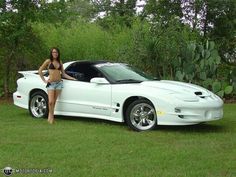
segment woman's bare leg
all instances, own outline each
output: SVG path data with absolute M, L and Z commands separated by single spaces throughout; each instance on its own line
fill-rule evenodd
M 52 90 L 48 90 L 48 105 L 49 109 L 48 120 L 49 123 L 53 123 L 54 115 L 54 103 L 55 105 L 54 101 L 55 103 L 54 96 L 55 98 L 55 93 L 54 92 L 56 91 Z
M 57 89 L 59 90 L 55 90 L 55 104 L 58 97 L 61 92 L 61 90 Z
M 61 90 L 55 90 L 54 93 L 54 98 L 53 111 L 53 115 L 52 124 L 54 121 L 54 111 L 56 103 L 58 97 L 61 92 Z

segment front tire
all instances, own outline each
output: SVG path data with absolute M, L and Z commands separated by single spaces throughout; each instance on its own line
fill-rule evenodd
M 157 119 L 156 112 L 151 102 L 145 99 L 138 99 L 140 100 L 136 100 L 129 105 L 126 112 L 126 121 L 129 127 L 134 130 L 137 131 L 144 131 L 154 129 L 157 123 Z
M 45 119 L 48 115 L 48 97 L 46 93 L 42 91 L 38 91 L 34 93 L 30 96 L 29 105 L 29 111 L 32 117 L 37 118 L 42 118 L 44 117 Z

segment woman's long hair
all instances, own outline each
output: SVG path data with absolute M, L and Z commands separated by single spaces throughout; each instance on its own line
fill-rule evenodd
M 52 49 L 51 47 L 50 54 L 50 59 L 52 63 L 53 59 L 52 51 L 55 50 L 58 52 L 58 57 L 56 58 L 59 63 L 60 63 L 60 52 L 58 48 L 54 47 Z

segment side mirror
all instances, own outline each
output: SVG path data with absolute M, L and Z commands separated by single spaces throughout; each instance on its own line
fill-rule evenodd
M 105 78 L 101 77 L 95 77 L 90 80 L 91 83 L 102 84 L 109 84 L 109 83 Z

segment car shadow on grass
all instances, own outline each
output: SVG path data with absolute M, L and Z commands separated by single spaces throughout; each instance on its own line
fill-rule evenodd
M 160 126 L 160 125 L 156 127 L 156 130 L 162 131 L 166 131 L 171 132 L 171 131 L 182 132 L 192 132 L 207 133 L 212 132 L 216 133 L 227 132 L 227 127 L 226 127 L 223 125 L 218 125 L 203 123 L 194 125 L 176 126 Z
M 191 132 L 195 133 L 198 132 L 205 133 L 210 132 L 215 133 L 228 132 L 230 131 L 230 127 L 226 126 L 225 124 L 223 125 L 207 123 L 203 123 L 199 124 L 193 125 L 180 126 L 176 126 L 160 125 L 156 126 L 156 128 L 151 131 L 172 132 Z M 55 115 L 55 119 L 69 121 L 77 121 L 85 123 L 105 124 L 115 126 L 121 127 L 132 131 L 125 122 L 117 122 L 101 119 L 92 118 L 82 117 L 69 116 Z M 29 113 L 22 112 L 24 113 L 19 113 L 20 115 L 30 117 L 32 117 L 27 114 Z M 47 119 L 46 117 L 45 120 Z
M 170 131 L 188 132 L 203 132 L 201 133 L 208 132 L 226 132 L 228 128 L 223 125 L 218 125 L 205 123 L 201 123 L 201 124 L 192 125 L 180 126 L 175 126 L 159 125 L 154 129 L 151 131 L 167 131 L 172 132 Z M 101 123 L 105 124 L 118 126 L 123 127 L 127 127 L 128 130 L 131 130 L 125 122 L 117 122 L 106 120 L 93 118 L 81 117 L 62 116 L 55 116 L 56 119 L 74 121 L 78 121 L 86 123 Z

